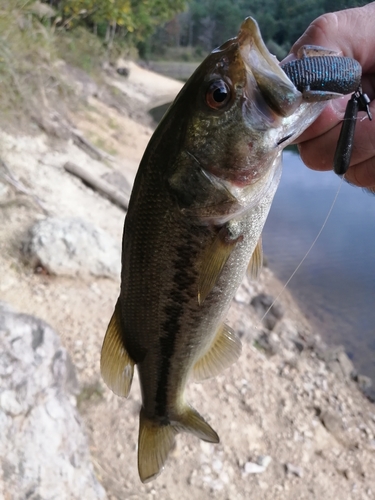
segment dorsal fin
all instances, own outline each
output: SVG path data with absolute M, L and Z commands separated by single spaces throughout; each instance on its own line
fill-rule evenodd
M 130 357 L 125 348 L 123 341 L 121 325 L 121 308 L 119 299 L 116 304 L 115 309 L 109 324 L 107 330 L 103 343 L 101 354 L 101 361 L 100 365 L 102 377 L 109 388 L 116 394 L 123 397 L 128 397 L 130 391 L 134 370 L 134 362 Z
M 232 329 L 228 325 L 223 324 L 218 331 L 209 349 L 196 363 L 193 368 L 193 375 L 196 380 L 200 380 L 218 375 L 224 370 L 230 366 L 237 360 L 241 353 L 241 341 Z

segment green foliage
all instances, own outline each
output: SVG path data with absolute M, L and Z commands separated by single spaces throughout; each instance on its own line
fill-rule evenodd
M 271 51 L 281 59 L 312 20 L 324 12 L 367 4 L 362 0 L 43 0 L 0 0 L 0 115 L 4 121 L 11 115 L 21 118 L 36 115 L 51 103 L 64 102 L 58 98 L 68 93 L 72 102 L 75 98 L 64 81 L 58 62 L 60 58 L 91 73 L 98 74 L 104 60 L 128 52 L 136 45 L 142 49 L 144 55 L 159 54 L 164 58 L 188 61 L 197 61 L 215 47 L 236 34 L 243 19 L 250 15 L 257 19 L 264 38 Z M 181 14 L 186 2 L 188 9 Z
M 65 21 L 65 25 L 69 27 L 73 27 L 82 22 L 91 26 L 95 26 L 98 33 L 108 38 L 108 32 L 110 28 L 115 32 L 118 31 L 120 36 L 132 34 L 135 41 L 141 40 L 152 33 L 156 26 L 172 18 L 175 14 L 183 9 L 185 4 L 185 0 L 89 0 L 62 0 L 58 2 L 58 6 Z
M 71 65 L 78 67 L 91 74 L 95 73 L 102 65 L 103 61 L 107 58 L 108 54 L 102 42 L 99 38 L 82 26 L 78 26 L 77 28 L 71 31 L 61 30 L 56 31 L 55 36 L 55 44 L 57 55 Z
M 364 0 L 324 0 L 323 5 L 325 13 L 326 12 L 333 12 L 339 10 L 356 7 L 361 7 L 371 2 Z
M 244 6 L 243 0 L 191 0 L 189 7 L 191 17 L 190 21 L 193 27 L 193 45 L 196 44 L 208 51 L 214 47 L 220 45 L 224 41 L 234 36 L 238 30 L 239 21 L 245 17 L 243 14 Z
M 131 5 L 131 0 L 116 0 L 112 1 L 108 0 L 61 0 L 59 7 L 64 17 L 69 23 L 73 25 L 82 19 L 86 19 L 89 20 L 95 24 L 104 22 L 107 23 L 114 23 L 124 27 L 130 32 L 134 31 L 134 22 L 132 18 Z
M 53 36 L 42 10 L 35 0 L 2 0 L 0 12 L 0 114 L 1 120 L 11 123 L 27 122 L 30 115 L 35 116 L 50 102 L 56 102 L 61 94 L 66 94 L 69 90 L 60 78 L 58 69 L 55 65 L 56 57 L 53 42 Z
M 255 18 L 259 25 L 264 39 L 271 50 L 280 58 L 285 56 L 292 45 L 302 34 L 312 21 L 325 12 L 334 11 L 346 8 L 361 6 L 369 2 L 362 0 L 188 0 L 188 8 L 186 12 L 181 14 L 158 30 L 143 43 L 148 48 L 148 57 L 150 53 L 162 55 L 167 46 L 189 46 L 201 48 L 202 53 L 207 53 L 231 37 L 235 36 L 241 23 L 246 17 L 251 16 Z
M 324 13 L 322 2 L 316 1 L 313 3 L 309 0 L 281 0 L 277 3 L 277 7 L 275 13 L 275 19 L 278 19 L 277 28 L 273 38 L 279 45 L 286 45 L 290 47 L 302 34 L 309 24 L 317 17 Z

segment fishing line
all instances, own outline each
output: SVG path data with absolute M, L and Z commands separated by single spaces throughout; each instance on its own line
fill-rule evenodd
M 296 268 L 283 287 L 266 311 L 262 317 L 261 317 L 260 321 L 261 323 L 270 311 L 273 306 L 279 299 L 292 279 L 295 275 L 306 259 L 320 236 L 330 216 L 335 204 L 341 189 L 344 180 L 345 174 L 342 177 L 335 195 L 330 207 L 322 225 L 319 231 L 302 259 L 299 263 Z

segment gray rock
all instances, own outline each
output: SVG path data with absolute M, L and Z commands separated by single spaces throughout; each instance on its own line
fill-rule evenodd
M 121 76 L 128 77 L 130 73 L 130 69 L 126 67 L 118 67 L 116 70 L 119 75 Z
M 274 329 L 273 328 L 273 333 L 277 335 L 282 346 L 282 347 L 288 351 L 301 353 L 303 350 L 307 349 L 313 345 L 313 341 L 308 337 L 312 336 L 297 322 L 287 318 L 283 318 L 281 322 L 280 320 Z
M 259 474 L 265 472 L 266 468 L 266 467 L 263 466 L 256 463 L 250 462 L 246 462 L 244 466 L 244 474 Z
M 355 369 L 353 363 L 344 351 L 338 353 L 337 359 L 338 361 L 344 377 L 345 379 L 349 379 L 353 377 L 353 373 L 355 373 Z
M 89 454 L 88 443 L 82 427 L 81 419 L 74 405 L 78 385 L 73 366 L 66 351 L 61 345 L 58 335 L 44 322 L 31 316 L 13 312 L 0 303 L 0 498 L 10 498 L 17 500 L 28 498 L 42 500 L 57 498 L 63 500 L 86 499 L 93 500 L 106 498 L 104 490 L 95 477 Z
M 304 477 L 303 476 L 303 471 L 302 467 L 294 465 L 290 463 L 286 463 L 285 465 L 285 469 L 287 473 L 288 474 L 296 476 L 300 478 Z
M 268 455 L 261 455 L 257 457 L 256 463 L 266 468 L 268 468 L 268 467 L 272 461 L 272 457 Z
M 131 186 L 128 181 L 125 177 L 121 172 L 114 170 L 115 171 L 108 172 L 102 175 L 102 177 L 105 181 L 114 186 L 120 191 L 122 192 L 130 195 L 131 191 Z
M 340 378 L 346 381 L 350 380 L 356 376 L 356 372 L 354 366 L 352 362 L 345 352 L 344 347 L 340 345 L 340 346 L 333 347 L 329 348 L 322 344 L 321 348 L 317 348 L 317 354 L 319 358 L 326 362 L 328 368 Z
M 0 203 L 2 203 L 8 199 L 10 195 L 10 190 L 8 185 L 4 183 L 0 180 Z
M 249 280 L 245 279 L 244 279 L 241 284 L 236 293 L 234 297 L 234 301 L 240 304 L 249 305 L 253 296 L 255 292 L 254 288 L 254 284 L 247 281 Z M 246 311 L 246 317 L 248 317 L 248 313 Z
M 325 427 L 335 438 L 340 439 L 343 433 L 343 425 L 342 418 L 335 412 L 331 410 L 327 410 L 322 412 L 319 417 L 321 421 Z
M 271 457 L 267 455 L 257 456 L 256 462 L 251 462 L 249 461 L 244 464 L 244 469 L 243 471 L 245 475 L 252 474 L 259 474 L 265 472 L 268 467 L 272 461 Z
M 277 303 L 273 304 L 274 300 L 272 296 L 262 293 L 253 298 L 251 301 L 251 305 L 252 305 L 260 318 L 263 318 L 263 325 L 270 330 L 273 330 L 276 324 L 284 315 L 284 311 L 281 305 Z M 266 312 L 268 313 L 264 318 L 263 317 Z M 271 309 L 268 311 L 269 307 Z
M 327 364 L 328 364 L 332 361 L 336 361 L 338 353 L 343 351 L 344 350 L 343 346 L 339 346 L 329 347 L 324 343 L 318 345 L 316 351 L 318 358 L 325 362 Z
M 281 347 L 280 342 L 277 336 L 266 330 L 261 332 L 261 333 L 258 337 L 255 342 L 257 347 L 262 349 L 270 356 L 280 353 L 280 349 Z
M 365 392 L 372 387 L 372 379 L 369 377 L 364 375 L 358 374 L 354 377 L 354 379 L 357 383 L 360 389 L 364 392 Z
M 120 244 L 116 242 L 106 233 L 101 229 L 78 218 L 66 218 L 50 217 L 36 223 L 29 231 L 28 239 L 24 245 L 24 251 L 33 267 L 41 266 L 49 273 L 58 275 L 81 276 L 90 274 L 95 276 L 110 277 L 119 277 L 120 273 L 121 255 Z

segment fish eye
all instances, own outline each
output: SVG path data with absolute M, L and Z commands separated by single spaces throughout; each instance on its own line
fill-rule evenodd
M 231 92 L 229 86 L 224 80 L 218 80 L 211 83 L 206 93 L 206 102 L 208 106 L 214 109 L 221 109 L 227 104 L 231 97 Z

